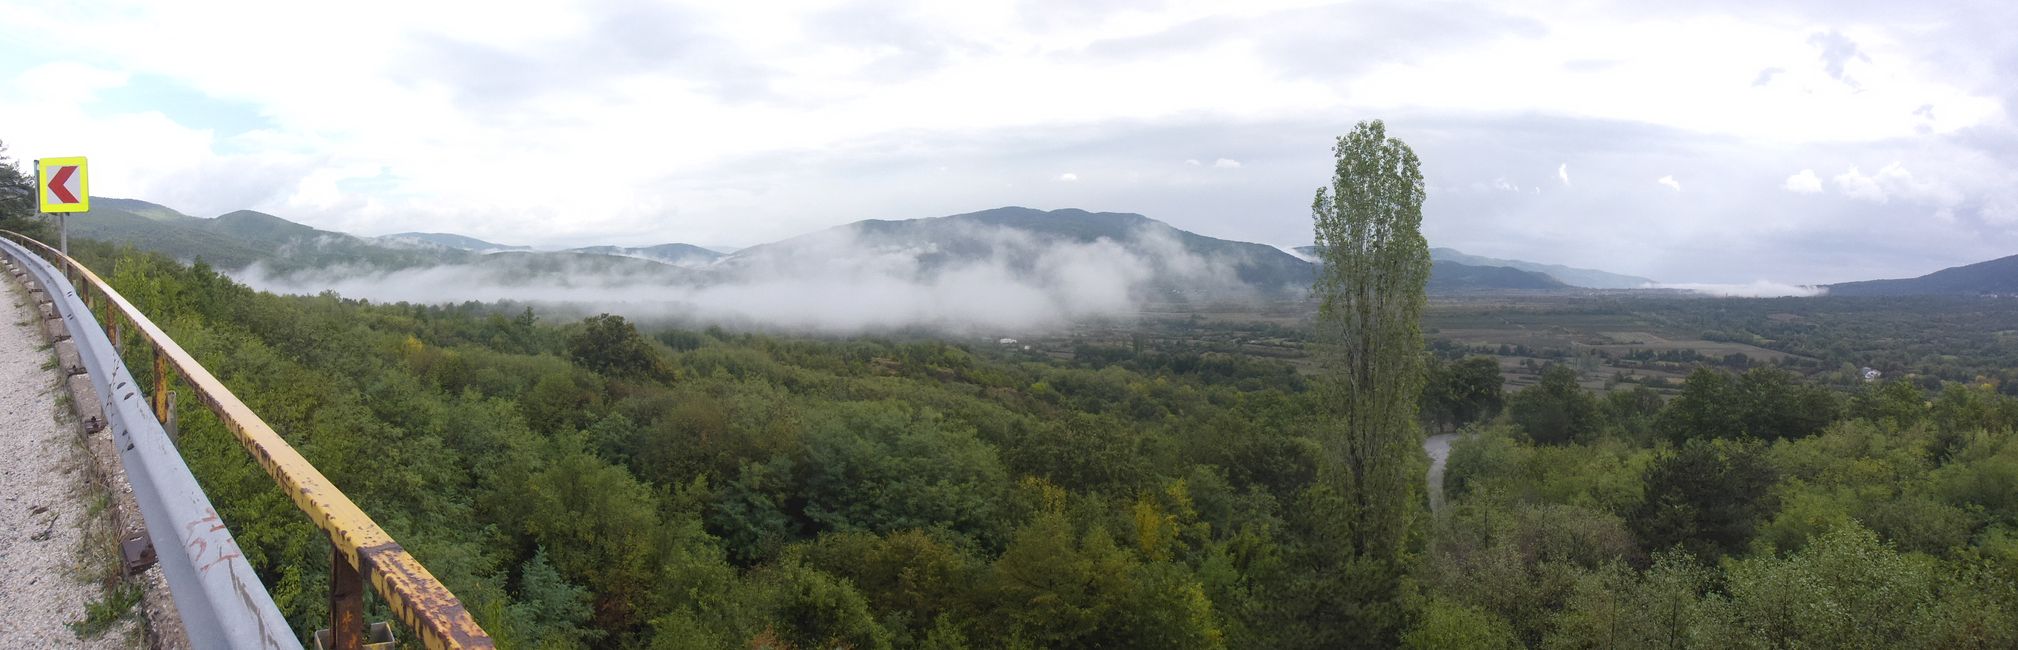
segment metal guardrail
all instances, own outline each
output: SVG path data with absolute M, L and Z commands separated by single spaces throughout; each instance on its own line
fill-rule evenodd
M 149 535 L 192 647 L 268 648 L 297 649 L 302 647 L 218 516 L 164 430 L 136 395 L 133 379 L 106 333 L 88 325 L 92 315 L 76 292 L 55 268 L 16 243 L 0 239 L 0 249 L 46 294 L 67 328 L 99 399 Z
M 95 337 L 123 374 L 124 368 L 112 346 L 119 342 L 122 316 L 153 347 L 155 359 L 154 417 L 141 420 L 167 420 L 169 370 L 174 370 L 306 515 L 329 536 L 333 547 L 330 603 L 332 647 L 350 650 L 361 647 L 363 633 L 362 584 L 367 581 L 426 648 L 493 648 L 494 643 L 451 592 L 237 397 L 137 309 L 88 268 L 45 244 L 11 231 L 0 232 L 37 249 L 55 265 L 40 259 L 28 264 L 73 277 L 87 289 L 87 295 L 67 292 L 76 309 L 64 315 L 73 332 Z M 109 405 L 135 406 L 129 373 L 121 383 L 97 386 Z M 88 290 L 95 290 L 103 306 L 104 332 L 77 324 L 90 320 Z M 34 259 L 24 246 L 0 239 L 0 246 Z M 187 473 L 179 454 L 169 444 L 163 452 Z M 216 531 L 224 530 L 213 511 L 207 511 Z M 195 642 L 195 623 L 188 625 L 195 647 L 217 647 Z M 258 595 L 272 607 L 261 588 Z M 157 538 L 156 548 L 168 548 Z M 201 561 L 218 560 L 208 554 Z M 58 286 L 45 280 L 44 287 Z

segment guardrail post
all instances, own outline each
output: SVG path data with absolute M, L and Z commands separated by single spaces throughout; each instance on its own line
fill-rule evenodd
M 157 421 L 165 423 L 169 420 L 168 406 L 169 402 L 168 388 L 169 380 L 168 359 L 156 345 L 154 357 L 154 389 L 151 396 Z
M 176 407 L 176 394 L 173 390 L 167 392 L 166 411 L 165 418 L 161 420 L 165 431 L 169 438 L 171 444 L 179 445 L 179 425 Z
M 340 547 L 333 545 L 331 558 L 330 615 L 331 648 L 335 650 L 362 650 L 363 618 L 363 586 L 360 572 L 350 564 Z

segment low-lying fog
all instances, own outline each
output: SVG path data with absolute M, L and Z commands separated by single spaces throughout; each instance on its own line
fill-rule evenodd
M 1175 285 L 1186 291 L 1225 291 L 1239 286 L 1233 262 L 1191 254 L 1173 237 L 1145 229 L 1120 242 L 1104 238 L 1091 242 L 1061 241 L 1006 228 L 974 228 L 953 247 L 867 239 L 842 228 L 747 251 L 701 272 L 634 264 L 604 264 L 577 257 L 541 263 L 539 272 L 527 273 L 524 262 L 536 258 L 488 258 L 477 264 L 386 270 L 356 265 L 277 273 L 258 263 L 231 275 L 251 287 L 269 292 L 314 295 L 326 291 L 379 302 L 444 303 L 511 300 L 591 312 L 606 311 L 640 319 L 813 331 L 842 334 L 921 327 L 970 332 L 1046 329 L 1089 318 L 1129 317 Z
M 1696 283 L 1657 283 L 1651 286 L 1655 288 L 1684 290 L 1719 297 L 1738 297 L 1753 298 L 1776 297 L 1809 297 L 1822 295 L 1828 293 L 1826 287 L 1789 284 L 1762 280 L 1749 283 L 1737 284 Z

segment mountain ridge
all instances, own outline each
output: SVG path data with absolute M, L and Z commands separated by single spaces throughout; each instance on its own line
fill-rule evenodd
M 643 247 L 628 247 L 609 245 L 581 247 L 568 249 L 564 252 L 630 257 L 655 261 L 685 268 L 695 268 L 707 266 L 724 257 L 723 253 L 702 247 L 683 243 L 668 243 Z
M 1160 271 L 1183 271 L 1168 266 L 1196 262 L 1226 266 L 1240 283 L 1271 293 L 1307 288 L 1313 275 L 1309 264 L 1272 246 L 1210 237 L 1186 231 L 1136 213 L 1093 212 L 1072 208 L 1047 211 L 1015 206 L 945 216 L 902 220 L 865 219 L 737 251 L 724 257 L 720 263 L 729 269 L 762 265 L 789 267 L 817 264 L 823 252 L 842 246 L 898 255 L 912 253 L 922 270 L 939 269 L 977 259 L 1000 257 L 1012 268 L 1028 270 L 1041 263 L 1047 246 L 1092 245 L 1104 240 L 1157 266 Z M 1030 241 L 1004 241 L 1005 233 L 1031 237 Z M 1163 289 L 1185 291 L 1185 286 L 1170 286 Z
M 1432 260 L 1453 262 L 1470 266 L 1503 267 L 1544 274 L 1566 285 L 1598 289 L 1631 289 L 1644 288 L 1657 283 L 1652 279 L 1597 270 L 1518 260 L 1494 258 L 1467 254 L 1448 247 L 1433 247 L 1430 251 Z
M 1981 262 L 1951 267 L 1913 278 L 1856 281 L 1827 285 L 1829 295 L 1844 296 L 1964 295 L 2018 295 L 2018 254 Z
M 1506 290 L 1521 291 L 1558 291 L 1576 288 L 1547 274 L 1504 266 L 1482 266 L 1432 258 L 1431 272 L 1426 291 L 1439 294 L 1476 293 Z M 1320 264 L 1317 246 L 1302 246 L 1292 249 L 1314 264 Z
M 532 251 L 532 246 L 515 246 L 494 243 L 472 237 L 450 233 L 404 232 L 377 237 L 378 240 L 400 243 L 443 247 L 480 253 L 498 251 Z
M 516 265 L 511 277 L 580 268 L 640 274 L 654 267 L 594 259 L 619 258 L 666 267 L 666 276 L 717 282 L 757 274 L 832 274 L 836 257 L 866 255 L 860 263 L 892 264 L 916 278 L 993 263 L 1013 274 L 1042 273 L 1067 252 L 1136 262 L 1120 269 L 1143 277 L 1155 294 L 1180 300 L 1238 292 L 1289 297 L 1308 291 L 1316 266 L 1275 246 L 1203 236 L 1137 213 L 1097 212 L 1074 208 L 1048 210 L 1011 206 L 945 216 L 910 219 L 864 219 L 724 254 L 682 242 L 647 247 L 593 246 L 542 252 L 527 246 L 508 246 L 453 233 L 409 232 L 370 238 L 322 230 L 263 212 L 240 210 L 205 219 L 135 199 L 100 199 L 99 209 L 72 220 L 73 234 L 133 245 L 185 259 L 202 258 L 221 268 L 245 268 L 257 263 L 273 273 L 350 264 L 382 269 L 477 264 L 496 270 Z M 1445 260 L 1433 267 L 1430 292 L 1460 293 L 1502 290 L 1563 290 L 1571 287 L 1547 275 L 1509 267 L 1482 267 Z

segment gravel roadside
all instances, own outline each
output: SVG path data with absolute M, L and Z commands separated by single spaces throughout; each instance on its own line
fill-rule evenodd
M 86 619 L 87 605 L 103 598 L 104 588 L 92 580 L 110 558 L 88 556 L 86 533 L 91 518 L 102 518 L 105 501 L 91 486 L 83 465 L 88 461 L 75 418 L 58 406 L 68 393 L 60 387 L 54 352 L 46 346 L 36 327 L 42 325 L 37 310 L 23 289 L 8 277 L 0 290 L 0 648 L 129 648 L 142 646 L 139 626 L 128 617 L 92 639 L 80 639 L 69 625 Z

